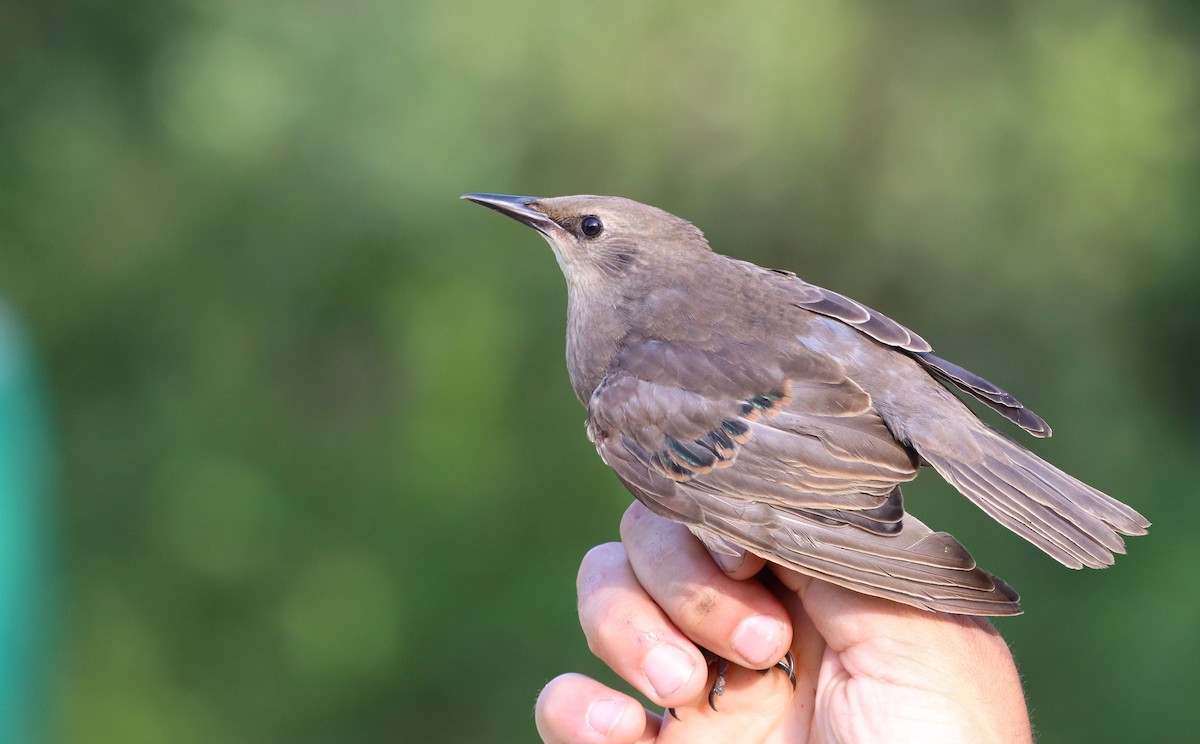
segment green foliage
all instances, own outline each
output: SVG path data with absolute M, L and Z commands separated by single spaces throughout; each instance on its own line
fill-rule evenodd
M 528 231 L 456 200 L 464 191 L 625 194 L 695 220 L 720 251 L 783 268 L 861 299 L 919 330 L 944 355 L 1002 384 L 1047 417 L 1059 435 L 1036 450 L 1143 511 L 1156 525 L 1113 570 L 1066 572 L 924 477 L 907 492 L 922 520 L 957 533 L 982 562 L 1022 590 L 1028 615 L 999 623 L 1020 661 L 1036 723 L 1046 741 L 1155 741 L 1197 728 L 1200 595 L 1189 528 L 1200 516 L 1195 485 L 1200 265 L 1200 27 L 1186 4 L 1015 0 L 998 3 L 391 3 L 129 2 L 24 4 L 4 10 L 0 37 L 0 291 L 31 326 L 47 369 L 59 436 L 64 609 L 51 739 L 66 742 L 526 741 L 534 737 L 530 711 L 539 686 L 569 668 L 599 674 L 576 626 L 573 575 L 586 548 L 614 538 L 626 494 L 593 454 L 562 366 L 564 291 L 550 252 Z

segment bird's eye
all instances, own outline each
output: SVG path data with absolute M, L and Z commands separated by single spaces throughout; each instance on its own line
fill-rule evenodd
M 603 230 L 603 225 L 600 219 L 594 215 L 584 217 L 580 224 L 580 229 L 584 236 L 591 238 L 598 236 Z

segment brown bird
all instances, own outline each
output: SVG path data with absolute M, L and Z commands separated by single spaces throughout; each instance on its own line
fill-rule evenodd
M 900 486 L 927 464 L 985 512 L 1068 567 L 1106 567 L 1125 549 L 1121 535 L 1144 535 L 1149 523 L 1141 514 L 1051 465 L 982 422 L 948 387 L 967 393 L 1038 438 L 1051 433 L 1043 420 L 999 387 L 935 355 L 922 337 L 863 304 L 785 273 L 714 253 L 697 227 L 660 209 L 619 197 L 585 196 L 542 198 L 473 193 L 462 197 L 501 212 L 539 231 L 552 247 L 568 285 L 567 360 L 571 384 L 588 411 L 587 432 L 599 453 L 633 495 L 655 513 L 687 525 L 711 550 L 730 554 L 732 545 L 796 571 L 855 590 L 930 610 L 973 615 L 1018 615 L 1018 594 L 1000 579 L 981 569 L 952 535 L 933 531 L 904 510 Z

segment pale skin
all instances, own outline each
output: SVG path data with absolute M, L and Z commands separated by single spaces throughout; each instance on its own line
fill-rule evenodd
M 772 565 L 767 581 L 751 580 L 765 565 L 757 556 L 723 560 L 725 571 L 685 527 L 655 516 L 635 501 L 621 521 L 622 542 L 599 545 L 584 556 L 577 583 L 581 624 L 591 650 L 623 679 L 657 705 L 674 708 L 679 719 L 646 710 L 635 698 L 579 674 L 560 675 L 544 688 L 536 704 L 536 724 L 543 741 L 553 744 L 667 744 L 671 742 L 823 743 L 864 742 L 1032 742 L 1031 727 L 1016 666 L 1007 645 L 987 619 L 928 612 L 864 595 Z M 716 699 L 717 712 L 709 708 L 710 669 L 697 645 L 732 661 L 725 693 Z M 795 658 L 796 687 L 779 671 L 750 671 L 772 667 L 790 648 Z

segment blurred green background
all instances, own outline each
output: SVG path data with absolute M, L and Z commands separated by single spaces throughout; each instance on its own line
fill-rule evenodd
M 696 222 L 720 251 L 784 269 L 862 300 L 920 331 L 945 356 L 1003 385 L 1050 420 L 1058 436 L 1033 449 L 1142 511 L 1156 524 L 1110 571 L 1071 573 L 976 512 L 929 473 L 905 492 L 924 522 L 955 532 L 982 562 L 1022 591 L 1027 615 L 997 622 L 1018 656 L 1037 728 L 1046 741 L 1157 741 L 1200 729 L 1200 591 L 1192 526 L 1200 517 L 1196 480 L 1200 429 L 1200 16 L 1188 2 L 750 2 L 487 3 L 17 0 L 0 7 L 0 293 L 23 321 L 41 360 L 57 455 L 52 512 L 59 609 L 47 618 L 45 738 L 55 742 L 500 742 L 533 740 L 532 704 L 541 684 L 571 669 L 613 680 L 589 654 L 575 620 L 574 572 L 586 548 L 614 538 L 628 496 L 594 454 L 563 369 L 564 285 L 549 250 L 532 232 L 456 198 L 473 190 L 526 194 L 615 193 L 655 204 Z

